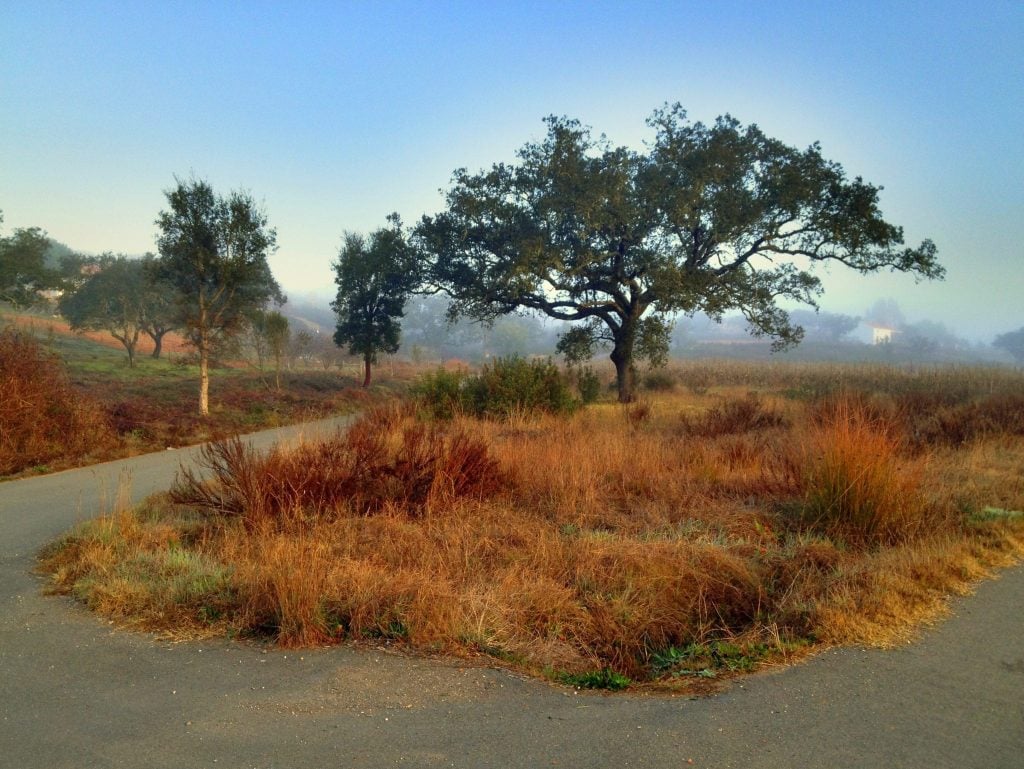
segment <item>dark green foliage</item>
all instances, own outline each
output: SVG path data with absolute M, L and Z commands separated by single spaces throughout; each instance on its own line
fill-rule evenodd
M 414 390 L 420 401 L 435 418 L 450 418 L 456 411 L 481 417 L 506 417 L 514 413 L 541 411 L 556 414 L 571 413 L 578 405 L 561 371 L 549 360 L 527 361 L 518 357 L 498 358 L 487 364 L 475 375 L 464 375 L 440 370 L 423 378 Z
M 879 189 L 858 178 L 849 181 L 840 165 L 823 158 L 816 144 L 802 151 L 765 136 L 756 125 L 744 126 L 728 115 L 709 125 L 690 122 L 679 104 L 655 111 L 648 123 L 657 133 L 646 153 L 612 145 L 573 119 L 550 117 L 546 139 L 522 147 L 517 164 L 499 164 L 476 174 L 457 169 L 444 212 L 422 220 L 415 233 L 429 263 L 429 283 L 453 297 L 452 311 L 488 319 L 525 309 L 577 324 L 559 346 L 572 362 L 581 360 L 598 344 L 611 345 L 621 401 L 634 398 L 634 358 L 648 356 L 656 363 L 667 347 L 667 318 L 676 313 L 704 313 L 717 320 L 733 309 L 742 312 L 755 334 L 773 336 L 779 348 L 798 342 L 803 332 L 776 303 L 783 298 L 813 305 L 822 285 L 811 269 L 817 263 L 837 261 L 863 273 L 887 268 L 934 279 L 944 275 L 930 240 L 915 248 L 903 248 L 903 230 L 883 220 L 878 204 Z
M 175 325 L 174 317 L 175 311 L 173 287 L 153 282 L 148 266 L 150 262 L 107 254 L 93 262 L 98 270 L 85 279 L 77 289 L 65 293 L 58 302 L 59 311 L 68 321 L 73 330 L 94 329 L 107 331 L 126 348 L 130 367 L 134 366 L 135 350 L 141 332 L 149 334 L 156 344 L 154 357 L 159 357 L 159 339 Z
M 240 331 L 252 311 L 263 307 L 269 302 L 283 303 L 284 297 L 269 268 L 266 257 L 276 249 L 276 231 L 268 226 L 267 218 L 247 192 L 233 192 L 226 198 L 216 195 L 209 183 L 193 180 L 189 182 L 178 181 L 177 187 L 166 192 L 169 210 L 161 212 L 156 221 L 160 234 L 157 240 L 160 256 L 153 264 L 153 276 L 175 288 L 180 299 L 178 306 L 179 320 L 199 353 L 200 365 L 200 414 L 208 414 L 208 368 L 210 356 L 216 345 Z
M 395 213 L 389 217 L 390 227 L 379 229 L 371 234 L 368 241 L 358 234 L 348 233 L 335 264 L 337 295 L 331 306 L 337 314 L 337 325 L 333 340 L 338 346 L 348 345 L 350 354 L 362 356 L 365 368 L 364 387 L 370 385 L 371 365 L 376 362 L 378 353 L 394 353 L 399 349 L 402 317 L 408 296 L 418 281 L 416 260 L 402 233 L 400 220 Z
M 449 371 L 439 367 L 435 372 L 424 375 L 414 386 L 412 391 L 416 398 L 430 413 L 435 419 L 451 419 L 456 413 L 462 409 L 461 403 L 462 391 L 467 375 L 458 371 Z
M 483 366 L 479 374 L 468 379 L 463 390 L 463 404 L 471 414 L 487 416 L 506 416 L 517 411 L 544 411 L 557 414 L 572 412 L 577 405 L 564 377 L 556 365 L 551 360 L 537 360 L 529 361 L 514 356 L 505 358 L 497 358 Z
M 0 301 L 5 301 L 16 307 L 26 307 L 39 301 L 39 290 L 57 288 L 61 285 L 61 278 L 58 271 L 47 266 L 46 259 L 51 243 L 45 232 L 38 228 L 17 229 L 9 237 L 0 237 Z

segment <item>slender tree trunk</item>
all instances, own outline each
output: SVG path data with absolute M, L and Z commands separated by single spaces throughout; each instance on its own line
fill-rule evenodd
M 127 330 L 122 335 L 111 331 L 111 335 L 120 342 L 126 351 L 130 368 L 134 368 L 135 364 L 135 351 L 137 344 L 139 335 L 137 331 L 132 337 Z
M 363 387 L 367 389 L 370 384 L 371 380 L 371 358 L 369 354 L 364 357 L 364 376 Z
M 163 332 L 156 334 L 150 334 L 154 344 L 154 348 L 151 357 L 154 359 L 158 359 L 161 357 Z
M 200 382 L 199 401 L 199 411 L 202 416 L 209 416 L 209 340 L 204 330 L 200 330 L 198 349 L 199 355 Z

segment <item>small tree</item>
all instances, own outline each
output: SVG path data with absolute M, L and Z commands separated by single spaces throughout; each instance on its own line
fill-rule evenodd
M 287 318 L 279 311 L 259 309 L 252 313 L 241 339 L 243 347 L 247 348 L 255 355 L 258 368 L 262 374 L 267 357 L 273 359 L 275 367 L 275 389 L 281 390 L 281 373 L 291 334 Z
M 1007 332 L 996 337 L 992 343 L 995 348 L 1000 349 L 1012 356 L 1015 361 L 1019 364 L 1024 364 L 1024 327 L 1015 331 Z
M 169 210 L 160 212 L 156 222 L 160 232 L 157 240 L 159 256 L 154 265 L 154 275 L 174 286 L 179 295 L 178 316 L 199 356 L 200 376 L 199 411 L 203 416 L 209 413 L 209 360 L 215 344 L 236 334 L 253 310 L 264 307 L 271 299 L 280 305 L 285 300 L 267 262 L 267 256 L 276 249 L 276 231 L 268 226 L 267 218 L 248 193 L 232 192 L 226 199 L 216 195 L 209 183 L 193 180 L 186 183 L 179 180 L 176 188 L 166 192 Z
M 293 362 L 297 362 L 302 364 L 307 365 L 316 346 L 320 342 L 319 338 L 314 338 L 314 334 L 307 329 L 303 328 L 290 337 L 291 344 L 288 352 Z M 329 340 L 324 343 L 331 348 L 333 345 Z
M 73 330 L 104 330 L 123 345 L 126 350 L 130 367 L 134 367 L 136 347 L 145 322 L 148 281 L 144 266 L 141 262 L 124 257 L 106 254 L 98 260 L 99 270 L 87 278 L 76 291 L 63 294 L 58 303 L 58 309 Z
M 716 320 L 732 309 L 742 312 L 754 334 L 774 336 L 776 349 L 798 342 L 803 332 L 776 303 L 781 297 L 814 306 L 822 286 L 811 270 L 819 263 L 837 262 L 863 273 L 888 269 L 936 279 L 944 274 L 930 240 L 915 248 L 903 248 L 903 230 L 883 220 L 878 205 L 879 189 L 858 178 L 848 180 L 841 166 L 822 157 L 818 144 L 800 151 L 726 115 L 710 126 L 689 121 L 679 104 L 655 111 L 648 122 L 656 134 L 645 153 L 611 145 L 572 119 L 551 117 L 545 140 L 523 146 L 516 165 L 499 164 L 477 174 L 457 169 L 444 212 L 422 220 L 414 233 L 428 260 L 428 284 L 452 296 L 452 311 L 486 319 L 521 310 L 533 311 L 576 324 L 561 348 L 586 356 L 596 344 L 609 344 L 617 375 L 620 402 L 633 400 L 634 358 L 644 352 L 663 355 L 674 313 L 705 313 Z
M 363 356 L 364 368 L 363 388 L 371 383 L 371 364 L 376 363 L 378 354 L 398 352 L 401 329 L 400 323 L 408 296 L 417 283 L 417 262 L 412 250 L 405 240 L 397 213 L 387 217 L 391 226 L 373 231 L 368 240 L 354 233 L 346 234 L 337 261 L 334 265 L 338 289 L 336 299 L 331 305 L 339 318 L 333 340 L 339 346 L 348 345 L 350 354 Z

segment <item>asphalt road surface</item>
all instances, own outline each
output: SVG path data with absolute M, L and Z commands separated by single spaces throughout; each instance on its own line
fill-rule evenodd
M 110 502 L 121 472 L 129 472 L 135 499 L 168 486 L 180 462 L 190 460 L 195 451 L 178 450 L 0 485 L 0 768 L 69 767 L 370 767 L 759 767 L 1018 769 L 1024 768 L 1024 569 L 1011 569 L 953 605 L 953 616 L 925 632 L 916 643 L 890 651 L 849 649 L 827 652 L 789 669 L 753 676 L 708 699 L 579 694 L 496 670 L 372 651 L 339 648 L 293 652 L 226 641 L 173 644 L 148 635 L 118 630 L 66 599 L 42 596 L 40 578 L 31 573 L 40 546 Z M 296 436 L 295 428 L 252 436 L 257 446 Z M 327 422 L 301 428 L 308 434 L 332 428 Z

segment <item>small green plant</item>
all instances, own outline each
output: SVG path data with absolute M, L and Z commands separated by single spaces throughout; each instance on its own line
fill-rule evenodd
M 968 519 L 969 523 L 986 523 L 1002 521 L 1017 521 L 1024 520 L 1024 511 L 1001 509 L 1003 508 L 987 507 L 981 510 L 971 513 Z
M 631 679 L 609 668 L 604 668 L 577 674 L 563 673 L 557 676 L 562 683 L 584 689 L 602 689 L 612 691 L 620 691 L 629 687 L 632 683 Z
M 726 641 L 713 641 L 706 643 L 692 643 L 682 647 L 672 646 L 657 652 L 651 656 L 650 667 L 653 674 L 657 676 L 692 676 L 706 678 L 713 678 L 724 672 L 748 672 L 754 669 L 758 663 L 770 655 L 776 649 L 766 644 L 738 644 Z

